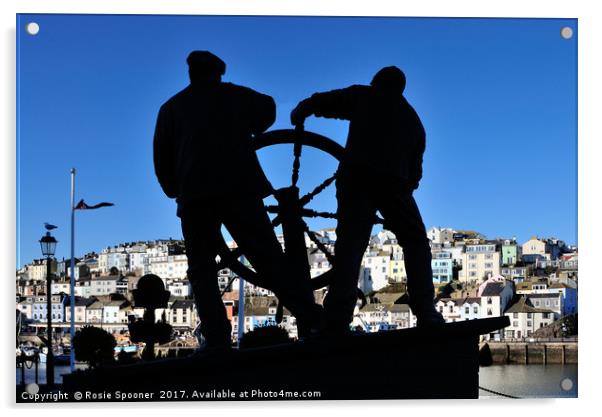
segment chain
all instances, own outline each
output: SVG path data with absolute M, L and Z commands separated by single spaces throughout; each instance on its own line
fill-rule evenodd
M 492 390 L 479 386 L 479 389 L 499 396 L 515 399 L 519 399 L 520 397 L 513 396 L 499 392 Z

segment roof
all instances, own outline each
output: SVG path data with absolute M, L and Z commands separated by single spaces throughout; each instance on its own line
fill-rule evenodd
M 96 301 L 89 305 L 88 304 L 88 309 L 101 309 L 105 306 L 104 305 L 103 303 L 99 301 Z
M 438 301 L 438 302 L 442 302 L 447 304 L 447 303 L 451 302 L 457 305 L 461 302 L 462 299 L 458 298 L 451 298 L 447 297 L 449 298 L 440 298 Z
M 403 292 L 394 292 L 390 293 L 382 292 L 378 292 L 373 296 L 382 304 L 394 304 L 404 296 L 406 294 Z
M 516 283 L 516 290 L 531 289 L 532 285 L 532 283 L 530 282 L 519 282 L 521 283 Z
M 126 300 L 112 300 L 108 302 L 103 303 L 105 307 L 113 307 L 115 306 L 120 307 L 128 305 L 130 303 Z
M 252 316 L 266 316 L 270 315 L 269 312 L 269 307 L 265 306 L 250 305 L 246 304 L 245 303 L 244 309 L 244 313 L 245 317 Z
M 480 305 L 481 303 L 481 298 L 479 297 L 467 297 L 463 300 L 462 304 L 473 304 L 475 303 Z
M 121 276 L 119 275 L 109 275 L 107 276 L 103 276 L 93 277 L 92 280 L 97 281 L 103 280 L 106 281 L 110 280 L 112 281 L 116 281 L 121 279 Z
M 530 294 L 529 293 L 528 298 L 559 298 L 561 295 L 560 291 L 556 293 L 542 293 Z
M 501 293 L 504 288 L 504 287 L 503 283 L 495 282 L 493 283 L 488 283 L 483 290 L 481 296 L 497 296 Z
M 534 308 L 528 301 L 526 296 L 522 296 L 518 301 L 508 308 L 505 312 L 506 314 L 509 313 L 553 313 L 553 310 Z
M 83 297 L 76 296 L 75 299 L 75 306 L 78 307 L 86 307 L 98 300 L 94 297 L 87 298 Z M 68 297 L 66 303 L 66 305 L 70 305 L 70 297 Z
M 372 303 L 364 306 L 360 311 L 363 312 L 386 311 L 387 312 L 402 312 L 400 313 L 410 312 L 410 307 L 406 304 L 390 304 Z
M 170 308 L 173 309 L 186 309 L 193 308 L 194 306 L 194 301 L 192 300 L 178 299 L 172 304 Z

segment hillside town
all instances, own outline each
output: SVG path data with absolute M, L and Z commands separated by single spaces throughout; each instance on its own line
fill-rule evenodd
M 567 336 L 565 327 L 556 325 L 560 319 L 577 315 L 578 249 L 558 239 L 533 237 L 521 244 L 514 239 L 488 239 L 476 232 L 433 227 L 426 232 L 431 243 L 433 280 L 436 293 L 436 307 L 448 323 L 507 315 L 510 319 L 510 327 L 485 336 L 485 340 L 523 340 L 527 338 Z M 173 327 L 175 340 L 188 345 L 195 345 L 194 331 L 198 323 L 190 282 L 186 278 L 187 260 L 183 240 L 169 240 L 123 243 L 84 255 L 75 260 L 75 324 L 78 329 L 86 325 L 98 326 L 114 335 L 119 345 L 129 345 L 128 324 L 143 317 L 144 309 L 134 304 L 132 294 L 141 276 L 154 273 L 162 279 L 170 297 L 167 307 L 154 312 Z M 372 237 L 363 259 L 357 285 L 366 297 L 365 304 L 358 301 L 352 326 L 358 331 L 371 332 L 416 327 L 416 319 L 409 307 L 405 290 L 406 276 L 403 251 L 392 233 L 383 230 Z M 34 260 L 16 272 L 16 308 L 22 331 L 33 333 L 45 331 L 47 314 L 52 314 L 53 327 L 58 336 L 68 336 L 71 317 L 70 300 L 70 259 L 53 260 L 50 267 L 52 278 L 52 313 L 47 312 L 46 276 L 47 266 L 44 260 Z M 273 293 L 245 282 L 244 289 L 244 332 L 276 323 L 278 303 Z M 323 229 L 307 240 L 307 255 L 312 277 L 316 277 L 330 269 L 336 234 L 335 229 Z M 232 324 L 232 340 L 236 343 L 239 332 L 239 279 L 228 267 L 218 271 L 218 278 L 228 316 Z M 297 338 L 296 319 L 285 308 L 279 326 L 285 328 L 291 338 Z M 328 289 L 315 291 L 316 300 L 321 303 Z

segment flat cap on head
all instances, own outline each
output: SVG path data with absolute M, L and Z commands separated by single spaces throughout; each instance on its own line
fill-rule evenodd
M 372 86 L 383 90 L 387 90 L 391 92 L 402 94 L 405 89 L 406 81 L 406 77 L 402 70 L 395 66 L 389 66 L 381 69 L 375 74 L 371 82 Z
M 187 61 L 190 71 L 215 74 L 220 76 L 225 74 L 226 64 L 219 57 L 208 51 L 193 51 L 188 56 Z

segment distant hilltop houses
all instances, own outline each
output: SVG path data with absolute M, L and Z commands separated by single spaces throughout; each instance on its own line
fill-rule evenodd
M 536 336 L 564 317 L 577 315 L 578 249 L 558 239 L 534 237 L 520 244 L 515 238 L 489 239 L 475 231 L 432 227 L 426 231 L 431 244 L 433 280 L 436 290 L 435 306 L 448 322 L 468 320 L 506 315 L 510 317 L 512 326 L 485 337 L 497 339 L 518 339 Z M 119 334 L 127 333 L 127 323 L 142 317 L 143 310 L 133 305 L 132 292 L 142 275 L 154 274 L 162 278 L 171 297 L 167 308 L 156 311 L 156 317 L 163 317 L 182 337 L 189 336 L 198 323 L 190 282 L 187 278 L 187 258 L 183 241 L 170 239 L 124 243 L 86 254 L 75 260 L 75 326 L 98 325 Z M 366 294 L 368 302 L 362 309 L 358 303 L 353 324 L 356 329 L 369 332 L 412 327 L 416 325 L 416 319 L 409 308 L 405 291 L 406 275 L 403 250 L 398 244 L 394 234 L 385 229 L 370 238 L 358 277 L 358 287 Z M 32 261 L 16 272 L 16 308 L 23 322 L 33 329 L 44 328 L 49 313 L 58 327 L 68 327 L 70 319 L 70 259 L 51 261 L 52 287 L 52 312 L 48 313 L 46 305 L 46 259 Z M 245 331 L 276 323 L 277 300 L 270 291 L 245 283 Z M 329 259 L 318 247 L 326 248 L 333 254 L 336 240 L 336 229 L 325 229 L 316 232 L 313 240 L 306 236 L 307 255 L 312 277 L 318 276 L 332 268 Z M 233 340 L 238 333 L 239 280 L 232 271 L 226 268 L 217 273 L 224 304 L 233 326 Z M 291 337 L 297 336 L 295 318 L 285 309 L 281 325 L 288 330 Z M 316 300 L 321 303 L 327 289 L 315 292 Z

